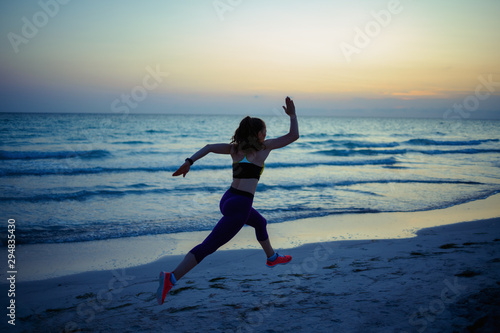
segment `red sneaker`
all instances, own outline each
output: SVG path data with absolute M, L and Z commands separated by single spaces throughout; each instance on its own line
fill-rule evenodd
M 159 286 L 156 293 L 157 300 L 159 305 L 163 305 L 166 296 L 170 290 L 173 286 L 173 285 L 170 279 L 171 273 L 165 272 L 161 272 L 159 278 Z
M 268 258 L 266 265 L 269 267 L 273 267 L 279 264 L 286 264 L 292 260 L 292 257 L 289 255 L 282 256 L 278 254 L 278 256 L 274 261 L 270 261 Z

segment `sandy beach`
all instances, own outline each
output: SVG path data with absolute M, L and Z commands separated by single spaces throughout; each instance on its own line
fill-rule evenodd
M 387 332 L 492 332 L 500 325 L 500 220 L 497 207 L 499 199 L 498 195 L 486 199 L 435 211 L 406 213 L 364 214 L 359 221 L 349 221 L 350 216 L 333 216 L 307 220 L 310 228 L 302 229 L 306 220 L 270 225 L 270 231 L 280 252 L 292 255 L 294 260 L 290 264 L 270 269 L 266 267 L 263 252 L 256 247 L 244 249 L 255 239 L 248 227 L 223 249 L 208 257 L 174 287 L 162 306 L 157 305 L 155 295 L 159 271 L 173 269 L 182 258 L 181 251 L 197 242 L 204 234 L 177 235 L 178 239 L 162 252 L 168 252 L 157 260 L 143 265 L 132 265 L 142 257 L 141 239 L 131 239 L 128 248 L 116 241 L 114 250 L 110 242 L 92 245 L 102 251 L 105 243 L 110 247 L 95 264 L 95 269 L 89 269 L 89 259 L 94 253 L 73 252 L 75 267 L 81 258 L 81 272 L 74 274 L 73 268 L 64 266 L 67 254 L 91 243 L 58 244 L 67 251 L 52 253 L 53 265 L 44 270 L 27 264 L 19 267 L 19 278 L 16 284 L 16 326 L 8 325 L 5 315 L 0 327 L 2 331 L 37 332 L 85 331 L 94 332 Z M 57 247 L 35 246 L 19 247 L 27 262 L 31 253 L 37 250 L 41 260 Z M 122 255 L 112 262 L 105 258 L 122 248 Z M 157 246 L 156 239 L 149 238 L 150 248 Z M 131 253 L 136 253 L 136 259 L 124 260 Z M 59 274 L 49 273 L 58 267 Z M 5 292 L 8 284 L 0 284 Z

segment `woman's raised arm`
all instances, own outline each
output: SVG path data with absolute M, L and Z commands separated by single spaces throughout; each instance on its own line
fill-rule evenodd
M 264 144 L 265 144 L 266 148 L 271 150 L 281 148 L 295 141 L 299 138 L 299 134 L 298 123 L 295 108 L 294 102 L 288 96 L 285 101 L 286 101 L 286 108 L 284 105 L 283 107 L 286 113 L 286 114 L 290 116 L 290 128 L 289 133 L 283 136 L 273 139 L 266 140 Z

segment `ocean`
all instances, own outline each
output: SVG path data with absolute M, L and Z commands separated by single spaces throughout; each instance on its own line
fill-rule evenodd
M 20 114 L 0 113 L 0 210 L 2 214 L 2 229 L 7 230 L 8 219 L 16 219 L 16 244 L 61 243 L 206 230 L 212 229 L 221 216 L 218 206 L 219 200 L 232 183 L 231 158 L 227 155 L 210 154 L 195 163 L 186 178 L 170 176 L 185 160 L 208 143 L 229 142 L 243 116 L 64 114 Z M 300 139 L 294 143 L 271 153 L 257 189 L 254 206 L 270 223 L 279 223 L 296 219 L 337 214 L 358 214 L 384 212 L 405 212 L 438 209 L 484 198 L 500 192 L 500 122 L 471 120 L 304 117 L 299 113 Z M 286 134 L 289 127 L 288 116 L 269 115 L 261 117 L 266 123 L 268 139 Z M 6 244 L 6 231 L 2 239 L 2 247 Z

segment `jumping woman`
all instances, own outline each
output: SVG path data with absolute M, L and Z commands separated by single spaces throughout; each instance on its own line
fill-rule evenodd
M 176 283 L 180 279 L 206 257 L 233 238 L 245 224 L 249 225 L 255 228 L 256 237 L 266 254 L 267 258 L 267 266 L 272 267 L 279 264 L 285 264 L 291 261 L 292 257 L 288 255 L 282 256 L 275 252 L 271 245 L 266 229 L 267 221 L 252 207 L 253 199 L 259 180 L 264 168 L 264 162 L 272 150 L 284 147 L 300 138 L 294 103 L 288 96 L 283 107 L 286 113 L 290 118 L 290 129 L 288 134 L 274 139 L 265 140 L 266 136 L 266 127 L 264 122 L 258 118 L 247 117 L 242 120 L 234 135 L 231 143 L 209 144 L 190 157 L 173 175 L 185 177 L 193 163 L 209 153 L 232 155 L 233 179 L 231 186 L 223 196 L 220 202 L 220 209 L 223 216 L 205 240 L 191 250 L 173 272 L 160 272 L 159 285 L 157 292 L 157 301 L 161 305 L 169 291 Z

